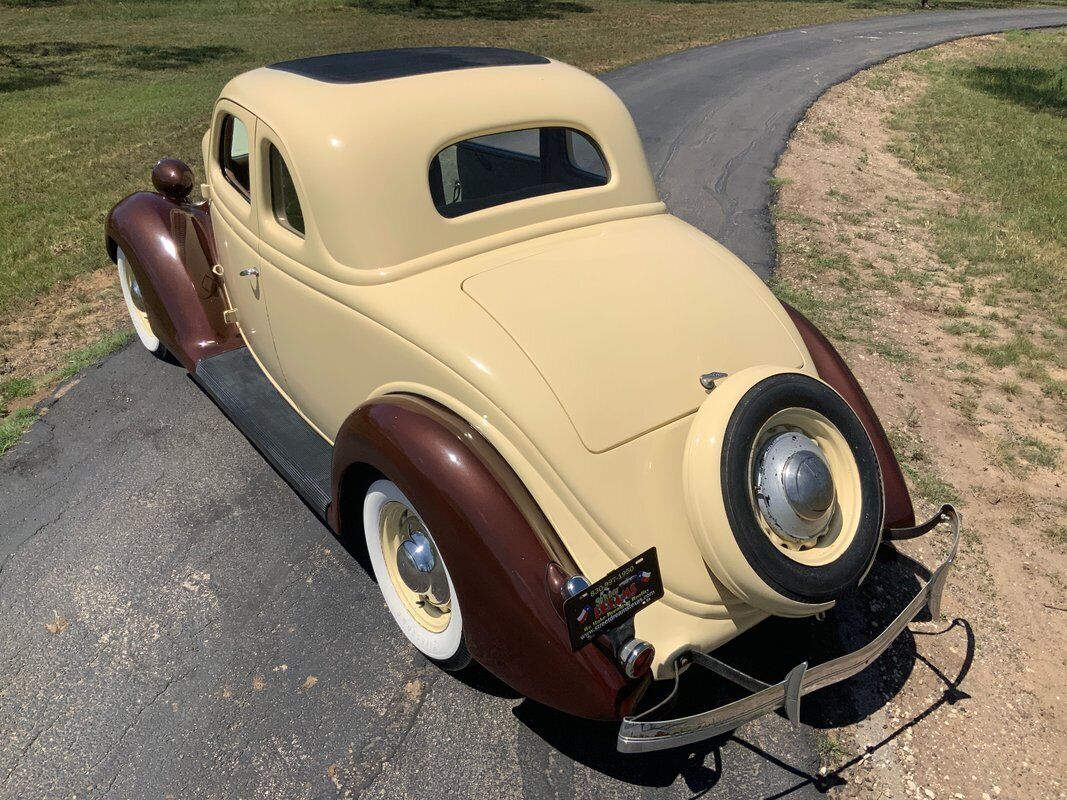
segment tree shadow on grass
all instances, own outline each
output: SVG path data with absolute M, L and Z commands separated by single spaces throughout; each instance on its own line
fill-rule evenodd
M 226 45 L 202 45 L 186 47 L 168 47 L 137 45 L 117 45 L 62 41 L 22 44 L 0 44 L 0 94 L 34 89 L 58 84 L 70 79 L 90 77 L 129 78 L 147 71 L 176 70 L 190 68 L 207 62 L 234 57 L 243 52 L 240 48 Z
M 1037 67 L 1015 66 L 979 66 L 970 67 L 965 74 L 965 81 L 969 86 L 999 98 L 1007 100 L 1034 111 L 1063 115 L 1067 114 L 1067 66 L 1056 70 Z
M 569 13 L 588 13 L 594 10 L 592 6 L 571 0 L 420 0 L 416 2 L 409 0 L 348 0 L 348 5 L 377 13 L 402 15 L 427 19 L 481 19 L 503 21 L 514 21 L 534 19 L 558 19 Z
M 62 5 L 65 4 L 70 0 L 0 0 L 0 7 L 6 7 L 27 8 Z

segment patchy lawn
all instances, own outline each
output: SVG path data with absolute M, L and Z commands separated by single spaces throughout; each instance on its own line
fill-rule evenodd
M 1067 644 L 1067 546 L 1063 523 L 1067 510 L 1067 187 L 1067 30 L 976 38 L 895 59 L 831 90 L 808 112 L 782 159 L 775 178 L 780 262 L 774 288 L 821 325 L 844 353 L 881 414 L 923 514 L 945 499 L 960 503 L 966 519 L 959 563 L 947 590 L 944 614 L 965 620 L 975 635 L 974 661 L 961 688 L 966 692 L 909 725 L 946 691 L 946 681 L 965 669 L 966 653 L 957 631 L 920 638 L 918 664 L 902 690 L 869 721 L 831 736 L 849 756 L 901 726 L 881 756 L 846 770 L 844 795 L 871 796 L 874 781 L 891 797 L 1055 797 L 1064 793 L 1067 720 L 1063 699 Z M 932 564 L 937 543 L 906 548 Z
M 10 410 L 26 405 L 65 367 L 71 351 L 91 346 L 103 336 L 128 324 L 102 244 L 102 223 L 109 206 L 127 193 L 148 186 L 148 168 L 163 155 L 183 158 L 201 175 L 199 144 L 212 103 L 226 80 L 240 71 L 278 60 L 323 52 L 432 44 L 487 44 L 525 49 L 557 57 L 596 72 L 690 47 L 782 28 L 914 10 L 915 0 L 731 0 L 727 2 L 633 0 L 424 0 L 414 9 L 408 0 L 287 0 L 211 2 L 207 0 L 151 0 L 121 3 L 85 0 L 0 0 L 0 231 L 0 379 L 32 379 L 36 392 L 8 403 Z M 939 5 L 943 8 L 999 6 L 1023 3 L 963 0 Z

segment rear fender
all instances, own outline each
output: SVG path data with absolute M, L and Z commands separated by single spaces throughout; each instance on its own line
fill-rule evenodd
M 111 209 L 105 225 L 107 251 L 113 262 L 120 247 L 127 257 L 141 287 L 147 313 L 155 334 L 190 373 L 199 360 L 242 345 L 236 326 L 224 323 L 223 312 L 227 306 L 219 279 L 212 271 L 216 258 L 208 203 L 194 204 L 180 203 L 151 192 L 138 192 L 125 198 Z
M 381 474 L 396 483 L 423 515 L 445 559 L 463 610 L 464 633 L 468 649 L 479 663 L 517 691 L 534 700 L 574 715 L 592 719 L 618 719 L 628 714 L 648 684 L 648 679 L 628 680 L 612 658 L 595 643 L 573 653 L 561 611 L 561 584 L 577 571 L 567 551 L 522 482 L 492 446 L 464 420 L 443 407 L 415 396 L 393 395 L 372 400 L 356 410 L 341 427 L 334 448 L 329 524 L 342 536 L 363 537 L 362 505 L 366 487 Z
M 881 472 L 884 496 L 884 529 L 910 527 L 915 524 L 913 505 L 901 470 L 880 420 L 852 372 L 832 344 L 804 315 L 788 304 L 782 304 L 798 330 L 813 360 L 813 364 L 820 377 L 843 397 L 857 415 L 873 444 Z

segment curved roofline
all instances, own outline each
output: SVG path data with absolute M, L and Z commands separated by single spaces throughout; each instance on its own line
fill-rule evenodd
M 314 80 L 329 83 L 365 83 L 426 74 L 484 67 L 548 64 L 549 58 L 517 50 L 491 47 L 419 47 L 350 52 L 315 56 L 270 64 L 268 68 L 291 73 Z
M 229 103 L 248 112 L 260 170 L 268 142 L 282 150 L 305 215 L 306 238 L 287 246 L 296 262 L 314 263 L 325 276 L 344 283 L 381 283 L 484 248 L 488 243 L 600 219 L 663 211 L 637 132 L 623 102 L 599 79 L 560 62 L 532 63 L 434 72 L 409 79 L 340 83 L 315 80 L 284 70 L 260 68 L 238 75 L 224 86 L 216 110 L 206 160 L 212 164 L 210 184 L 224 194 L 227 184 L 211 155 L 219 145 L 219 117 Z M 541 127 L 569 127 L 589 135 L 599 147 L 609 169 L 608 184 L 516 200 L 451 219 L 439 214 L 431 194 L 429 172 L 432 159 L 443 148 L 459 140 L 503 131 Z M 254 203 L 267 203 L 265 192 L 253 189 Z M 257 172 L 260 186 L 270 186 L 267 172 Z

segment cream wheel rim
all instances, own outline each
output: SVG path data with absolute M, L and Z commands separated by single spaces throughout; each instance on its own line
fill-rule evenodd
M 762 426 L 754 439 L 749 458 L 749 492 L 752 511 L 763 531 L 782 554 L 800 563 L 810 566 L 822 566 L 833 562 L 849 548 L 857 533 L 861 514 L 862 496 L 859 468 L 847 441 L 838 428 L 823 415 L 811 409 L 796 407 L 782 410 L 772 415 Z M 783 535 L 782 526 L 766 516 L 766 506 L 757 495 L 758 458 L 784 434 L 798 434 L 803 443 L 800 447 L 804 453 L 813 452 L 828 472 L 832 487 L 832 505 L 827 508 L 825 520 L 819 520 L 817 532 L 809 537 Z
M 379 526 L 382 550 L 388 575 L 394 589 L 410 616 L 427 631 L 439 633 L 447 629 L 451 612 L 451 597 L 441 558 L 423 523 L 414 510 L 402 502 L 393 500 L 386 503 L 380 511 Z M 426 560 L 416 567 L 410 555 L 413 550 L 426 554 Z M 419 585 L 417 579 L 425 575 L 425 585 Z
M 463 645 L 462 612 L 453 582 L 429 528 L 425 525 L 417 510 L 394 482 L 380 478 L 367 489 L 363 510 L 364 532 L 369 560 L 386 606 L 400 630 L 413 645 L 428 658 L 446 661 L 456 655 Z

